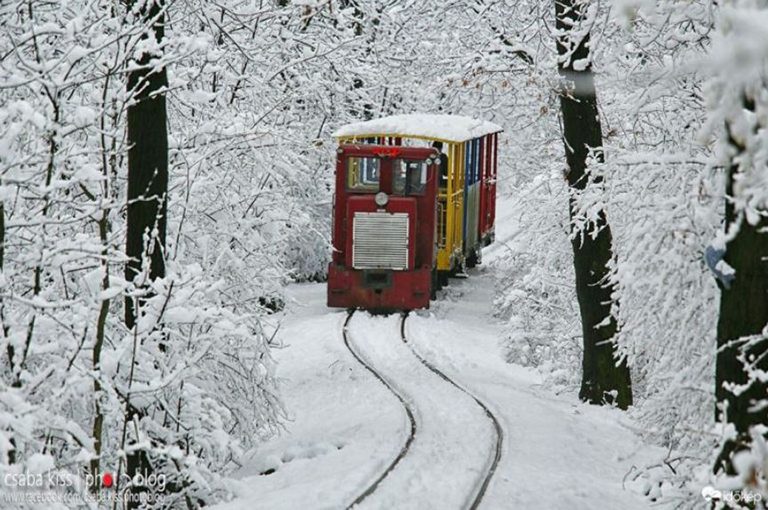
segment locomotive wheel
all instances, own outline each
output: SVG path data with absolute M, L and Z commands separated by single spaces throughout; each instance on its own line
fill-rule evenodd
M 435 300 L 437 297 L 437 292 L 439 289 L 439 285 L 437 271 L 436 269 L 433 269 L 431 274 L 430 297 L 431 300 Z
M 440 288 L 442 288 L 447 286 L 449 282 L 449 271 L 438 271 L 438 281 Z

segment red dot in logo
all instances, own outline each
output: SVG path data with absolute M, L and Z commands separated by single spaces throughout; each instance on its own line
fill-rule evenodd
M 113 484 L 113 476 L 109 473 L 104 473 L 102 476 L 102 485 L 107 488 L 111 487 Z

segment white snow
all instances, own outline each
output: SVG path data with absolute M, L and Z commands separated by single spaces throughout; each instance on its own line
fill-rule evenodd
M 645 480 L 633 481 L 639 467 L 661 463 L 668 452 L 642 443 L 625 411 L 582 404 L 574 393 L 556 395 L 542 385 L 543 377 L 536 370 L 505 362 L 499 349 L 504 326 L 492 317 L 494 290 L 493 261 L 513 247 L 518 234 L 513 203 L 499 201 L 496 243 L 485 250 L 483 266 L 464 280 L 453 279 L 430 310 L 409 315 L 405 330 L 411 346 L 422 356 L 484 402 L 498 418 L 505 433 L 501 460 L 480 507 L 488 510 L 505 508 L 591 510 L 598 508 L 630 510 L 659 507 L 643 494 L 654 489 Z M 336 509 L 345 508 L 387 468 L 405 443 L 410 426 L 399 400 L 355 360 L 343 344 L 342 327 L 347 313 L 326 308 L 324 284 L 301 284 L 288 288 L 292 297 L 282 318 L 283 325 L 277 337 L 284 345 L 274 353 L 290 419 L 284 432 L 248 455 L 233 490 L 238 497 L 215 508 L 222 510 Z M 398 316 L 374 317 L 359 311 L 351 320 L 348 332 L 352 347 L 387 380 L 415 411 L 418 433 L 406 456 L 357 509 L 465 509 L 488 465 L 495 444 L 492 426 L 475 401 L 422 366 L 410 348 L 400 341 Z
M 574 394 L 556 395 L 541 387 L 541 376 L 530 369 L 504 363 L 498 345 L 501 328 L 489 315 L 493 288 L 492 275 L 481 270 L 465 280 L 453 280 L 432 312 L 409 316 L 406 333 L 420 354 L 483 400 L 499 418 L 506 435 L 501 462 L 484 499 L 482 508 L 647 509 L 651 504 L 634 484 L 621 484 L 632 467 L 658 462 L 667 453 L 643 444 L 633 432 L 628 418 L 620 411 L 581 404 Z M 294 299 L 280 335 L 285 347 L 275 352 L 290 418 L 284 433 L 249 454 L 233 488 L 238 498 L 216 507 L 220 510 L 344 508 L 392 462 L 406 439 L 410 425 L 398 400 L 354 359 L 344 346 L 341 331 L 346 314 L 324 308 L 325 288 L 320 283 L 293 286 Z M 415 409 L 418 433 L 409 453 L 369 498 L 356 508 L 430 508 L 463 509 L 486 465 L 494 442 L 490 423 L 473 401 L 422 366 L 399 338 L 398 317 L 372 317 L 359 312 L 349 325 L 352 345 L 389 380 Z
M 541 376 L 533 370 L 505 363 L 497 351 L 501 329 L 489 315 L 493 284 L 489 274 L 475 271 L 469 279 L 454 281 L 429 317 L 411 316 L 407 332 L 421 354 L 450 376 L 457 379 L 486 403 L 501 419 L 506 435 L 505 447 L 498 472 L 484 501 L 484 508 L 613 509 L 638 509 L 651 507 L 651 502 L 638 493 L 641 487 L 621 486 L 633 465 L 642 466 L 663 458 L 666 452 L 644 445 L 632 431 L 630 422 L 621 411 L 582 404 L 573 394 L 555 396 L 541 386 Z
M 360 504 L 359 508 L 464 508 L 474 495 L 477 482 L 483 475 L 493 448 L 492 425 L 471 398 L 430 371 L 420 363 L 407 346 L 400 340 L 399 317 L 375 318 L 365 315 L 353 318 L 350 330 L 357 349 L 402 394 L 415 410 L 417 427 L 416 437 L 407 455 L 371 496 Z
M 240 472 L 241 482 L 233 488 L 240 497 L 231 502 L 217 507 L 223 509 L 280 509 L 337 508 L 352 501 L 361 487 L 378 474 L 398 452 L 407 434 L 407 422 L 398 401 L 350 355 L 342 343 L 341 328 L 346 315 L 342 312 L 328 310 L 325 306 L 325 288 L 321 284 L 295 286 L 291 290 L 296 299 L 279 335 L 286 348 L 274 352 L 280 368 L 277 374 L 283 378 L 284 401 L 290 417 L 284 433 L 250 454 Z M 261 474 L 273 470 L 272 474 Z
M 337 138 L 357 138 L 383 135 L 435 139 L 450 142 L 462 142 L 489 134 L 503 131 L 502 127 L 490 122 L 457 115 L 415 113 L 389 116 L 343 126 L 332 134 Z
M 649 489 L 632 480 L 633 467 L 658 463 L 667 453 L 642 443 L 625 412 L 582 404 L 575 394 L 556 395 L 542 386 L 542 376 L 533 370 L 504 362 L 499 349 L 502 327 L 490 314 L 493 302 L 493 275 L 487 264 L 464 280 L 453 280 L 430 311 L 411 315 L 406 324 L 407 337 L 416 351 L 482 400 L 498 416 L 505 434 L 502 458 L 480 507 L 491 509 L 516 508 L 580 509 L 610 508 L 633 509 L 650 508 L 653 503 L 641 493 Z M 279 338 L 285 345 L 275 353 L 290 419 L 284 432 L 248 455 L 233 487 L 236 499 L 216 507 L 221 510 L 345 508 L 395 459 L 407 437 L 410 425 L 400 402 L 345 349 L 341 332 L 346 313 L 325 308 L 325 287 L 321 284 L 302 284 L 289 289 L 293 299 L 285 313 Z M 374 317 L 359 311 L 349 325 L 351 345 L 388 380 L 415 410 L 418 433 L 407 455 L 371 496 L 355 508 L 391 508 L 464 509 L 487 465 L 494 445 L 492 427 L 480 408 L 468 397 L 426 369 L 399 339 L 398 316 Z M 506 249 L 516 233 L 511 229 L 499 231 L 497 244 L 487 252 L 486 263 Z M 503 216 L 506 209 L 502 203 L 498 213 Z

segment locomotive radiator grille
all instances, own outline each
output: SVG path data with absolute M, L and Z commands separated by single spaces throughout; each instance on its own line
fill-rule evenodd
M 407 213 L 396 213 L 392 214 L 380 212 L 373 213 L 355 212 L 353 220 L 353 247 L 352 251 L 353 265 L 354 269 L 387 269 L 404 270 L 408 269 L 408 259 L 409 219 Z

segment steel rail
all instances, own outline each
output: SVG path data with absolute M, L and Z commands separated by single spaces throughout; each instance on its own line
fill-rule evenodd
M 492 424 L 495 434 L 495 442 L 490 460 L 481 478 L 475 486 L 464 507 L 471 510 L 479 508 L 499 464 L 502 454 L 504 435 L 503 430 L 498 419 L 485 403 L 471 392 L 456 382 L 426 359 L 409 343 L 405 331 L 405 325 L 408 314 L 403 314 L 401 318 L 400 330 L 401 340 L 410 350 L 423 366 L 448 383 L 471 398 L 482 410 Z M 355 498 L 346 508 L 349 510 L 363 501 L 369 496 L 374 493 L 381 483 L 396 467 L 408 453 L 411 445 L 415 439 L 418 428 L 414 411 L 404 395 L 398 392 L 391 383 L 374 368 L 354 347 L 348 332 L 348 326 L 355 312 L 350 310 L 344 323 L 342 333 L 345 346 L 357 361 L 391 392 L 401 404 L 410 424 L 409 435 L 397 455 L 389 464 L 386 469 Z
M 377 372 L 375 368 L 360 355 L 355 349 L 350 341 L 350 337 L 348 333 L 348 326 L 354 314 L 354 310 L 349 312 L 343 326 L 343 336 L 344 344 L 356 360 L 392 393 L 402 405 L 410 424 L 409 434 L 398 454 L 378 477 L 346 507 L 348 510 L 362 502 L 376 490 L 380 484 L 396 467 L 399 463 L 407 454 L 415 438 L 417 431 L 417 424 L 415 419 L 413 410 L 405 397 L 396 390 L 389 381 Z
M 476 486 L 478 490 L 472 494 L 469 499 L 466 508 L 473 510 L 478 508 L 484 497 L 500 461 L 502 454 L 504 435 L 503 430 L 498 419 L 483 401 L 444 373 L 423 357 L 408 341 L 405 331 L 405 325 L 408 313 L 402 315 L 400 331 L 402 340 L 421 363 L 432 372 L 471 398 L 483 411 L 492 424 L 495 432 L 496 438 L 494 447 L 492 457 L 482 478 Z

